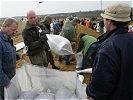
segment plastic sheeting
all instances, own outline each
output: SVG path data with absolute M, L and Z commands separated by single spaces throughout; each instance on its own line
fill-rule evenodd
M 65 96 L 59 97 L 62 95 L 58 95 L 63 92 L 59 91 L 63 88 L 64 91 L 65 90 L 70 91 L 70 93 L 67 92 L 63 94 L 65 94 L 69 96 L 73 96 L 71 98 L 85 99 L 87 98 L 85 90 L 86 86 L 83 85 L 78 78 L 77 75 L 76 71 L 62 71 L 51 69 L 45 68 L 41 68 L 37 66 L 26 63 L 24 63 L 22 67 L 17 69 L 16 74 L 12 81 L 12 82 L 16 88 L 5 88 L 6 92 L 5 98 L 8 99 L 15 99 L 19 97 L 24 91 L 30 91 L 35 88 L 35 89 L 39 89 L 38 90 L 46 93 L 48 90 L 52 93 L 56 95 L 56 98 L 65 98 Z M 12 91 L 18 91 L 18 94 L 14 94 L 17 92 L 10 92 Z M 12 90 L 12 89 L 16 89 L 17 90 Z M 9 96 L 13 95 L 12 96 L 12 97 Z M 62 87 L 66 87 L 64 88 Z

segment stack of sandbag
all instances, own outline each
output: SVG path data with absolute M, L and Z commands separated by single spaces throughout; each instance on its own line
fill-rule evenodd
M 69 72 L 55 70 L 53 69 L 43 68 L 33 65 L 26 63 L 24 63 L 22 67 L 17 69 L 16 74 L 12 81 L 11 86 L 12 87 L 6 88 L 5 89 L 5 99 L 12 99 L 25 100 L 30 99 L 34 100 L 41 99 L 62 99 L 85 99 L 87 98 L 85 89 L 87 85 L 83 85 L 78 78 L 77 75 L 76 71 L 67 71 Z M 16 92 L 11 92 L 11 91 L 15 91 Z

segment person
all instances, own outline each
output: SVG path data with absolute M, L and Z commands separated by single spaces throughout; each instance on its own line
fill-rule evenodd
M 12 84 L 10 80 L 14 77 L 16 68 L 16 60 L 20 60 L 19 59 L 24 57 L 26 55 L 22 53 L 23 54 L 20 54 L 16 53 L 16 49 L 13 45 L 13 41 L 11 37 L 17 33 L 18 25 L 17 21 L 13 18 L 8 18 L 6 19 L 5 19 L 2 25 L 0 33 L 0 100 L 4 100 L 4 87 L 8 87 L 6 88 L 10 87 L 11 83 Z
M 102 19 L 99 23 L 99 31 L 102 35 L 104 32 L 104 23 Z
M 52 17 L 50 16 L 45 16 L 43 21 L 40 22 L 39 25 L 43 31 L 47 34 L 50 34 L 51 32 L 50 28 L 51 29 L 50 23 L 51 25 L 52 21 Z M 50 64 L 51 64 L 53 69 L 61 70 L 59 69 L 61 68 L 58 68 L 55 64 L 53 56 L 49 46 L 47 42 L 47 44 L 46 48 L 49 48 L 47 49 L 46 49 L 46 53 L 48 62 L 50 62 Z
M 101 15 L 102 16 L 104 21 L 104 25 L 106 29 L 107 30 L 105 34 L 103 34 L 99 41 L 102 41 L 96 54 L 94 62 L 93 62 L 91 79 L 88 85 L 87 86 L 86 91 L 87 95 L 95 100 L 133 100 L 133 52 L 133 34 L 129 33 L 128 32 L 128 22 L 131 20 L 130 15 L 131 8 L 128 4 L 124 3 L 118 3 L 110 5 L 109 5 Z
M 78 19 L 71 16 L 66 18 L 66 22 L 64 24 L 62 28 L 61 33 L 60 35 L 64 37 L 69 40 L 73 48 L 74 48 L 75 44 L 77 40 L 76 29 L 75 30 L 75 25 L 77 25 L 78 21 Z M 65 63 L 66 65 L 70 65 L 70 55 L 65 55 Z M 59 56 L 59 61 L 61 61 L 62 57 L 63 56 Z
M 86 69 L 87 63 L 88 58 L 89 60 L 89 52 L 91 52 L 90 47 L 92 46 L 90 45 L 97 41 L 97 39 L 95 37 L 87 35 L 88 34 L 81 33 L 79 42 L 78 47 L 76 53 L 78 53 L 82 51 L 83 49 L 83 54 L 82 65 L 80 69 L 81 70 Z M 88 52 L 87 53 L 87 51 L 88 51 Z
M 54 30 L 53 34 L 58 35 L 60 34 L 61 30 L 61 23 L 59 22 L 57 22 L 53 24 L 53 30 Z
M 46 55 L 46 44 L 47 38 L 45 34 L 43 35 L 41 35 L 40 31 L 39 33 L 38 22 L 39 24 L 35 11 L 31 10 L 28 12 L 27 13 L 27 22 L 25 28 L 23 30 L 22 34 L 24 41 L 25 44 L 28 48 L 27 55 L 28 55 L 31 62 L 31 64 L 41 66 L 39 67 L 44 67 L 42 66 L 47 67 L 48 65 L 48 63 Z

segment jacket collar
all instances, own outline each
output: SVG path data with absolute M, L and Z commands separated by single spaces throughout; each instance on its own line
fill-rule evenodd
M 128 32 L 128 27 L 126 26 L 123 27 L 114 29 L 114 30 L 109 31 L 105 33 L 99 37 L 97 38 L 99 42 L 102 42 L 108 38 L 117 34 L 124 34 Z
M 4 33 L 5 32 L 0 31 L 0 37 L 5 41 L 9 41 L 9 39 L 12 38 Z

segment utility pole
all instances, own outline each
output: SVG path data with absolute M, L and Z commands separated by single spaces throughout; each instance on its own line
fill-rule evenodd
M 101 1 L 101 11 L 102 9 L 102 0 Z

